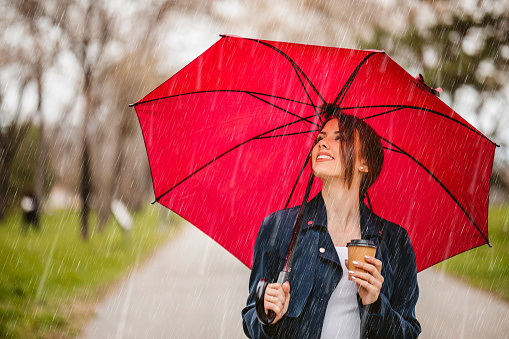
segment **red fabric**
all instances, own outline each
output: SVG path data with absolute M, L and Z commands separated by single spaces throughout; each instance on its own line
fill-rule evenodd
M 177 213 L 207 234 L 248 266 L 252 267 L 252 251 L 259 226 L 266 215 L 285 207 L 320 125 L 314 109 L 335 102 L 347 114 L 359 116 L 372 126 L 383 139 L 386 159 L 379 179 L 368 192 L 375 213 L 407 229 L 415 249 L 419 271 L 458 253 L 485 243 L 482 233 L 488 238 L 487 221 L 489 182 L 495 145 L 406 72 L 383 52 L 354 50 L 228 37 L 223 37 L 208 50 L 140 101 L 135 106 L 143 132 L 152 173 L 155 195 L 159 202 Z M 308 164 L 287 207 L 300 205 L 310 171 Z M 318 179 L 312 191 L 311 198 L 320 190 Z M 274 137 L 299 132 L 303 134 Z M 307 121 L 299 121 L 299 117 L 306 117 Z M 342 89 L 344 95 L 337 99 Z

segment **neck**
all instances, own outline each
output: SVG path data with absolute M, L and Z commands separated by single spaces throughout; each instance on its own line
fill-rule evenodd
M 327 212 L 327 223 L 329 232 L 335 232 L 348 233 L 360 231 L 359 191 L 359 184 L 354 181 L 350 187 L 342 181 L 337 179 L 335 180 L 323 181 L 322 194 Z

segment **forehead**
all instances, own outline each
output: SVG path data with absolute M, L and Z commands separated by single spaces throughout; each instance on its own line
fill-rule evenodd
M 337 119 L 332 119 L 327 122 L 320 131 L 320 133 L 322 133 L 335 132 L 333 131 L 339 132 L 339 128 L 338 121 Z

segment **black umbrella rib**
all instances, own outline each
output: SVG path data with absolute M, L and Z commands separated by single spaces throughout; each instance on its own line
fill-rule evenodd
M 264 136 L 256 138 L 255 139 L 259 140 L 263 139 L 267 139 L 281 137 L 296 135 L 304 134 L 308 134 L 314 132 L 319 132 L 320 130 L 321 129 L 318 129 L 314 130 L 310 130 L 306 131 L 298 132 L 283 134 L 268 136 Z
M 413 109 L 425 111 L 434 114 L 441 116 L 454 122 L 466 128 L 471 131 L 490 142 L 492 145 L 498 145 L 478 131 L 467 125 L 466 124 L 443 113 L 422 107 L 417 106 L 401 105 L 376 105 L 374 106 L 364 106 L 350 107 L 342 108 L 342 110 L 354 109 L 377 108 L 398 108 L 393 110 L 392 110 L 371 116 L 366 117 L 361 120 L 366 120 L 386 114 L 392 113 L 399 110 L 404 109 Z
M 394 149 L 387 147 L 384 146 L 383 149 L 397 153 L 404 154 L 404 155 L 406 154 L 402 151 Z
M 166 99 L 173 98 L 181 96 L 196 94 L 211 93 L 218 92 L 222 92 L 241 93 L 258 95 L 270 97 L 278 99 L 286 100 L 290 102 L 293 102 L 314 107 L 314 105 L 309 103 L 278 96 L 263 93 L 255 92 L 240 90 L 223 90 L 217 89 L 219 90 L 207 90 L 201 91 L 189 92 L 173 95 L 142 101 L 129 105 L 129 107 L 135 107 L 139 105 Z
M 294 192 L 301 177 L 308 163 L 311 158 L 311 153 L 313 148 L 311 148 L 306 158 L 306 160 L 300 170 L 299 174 L 296 179 L 289 196 L 287 201 L 285 205 L 285 209 L 288 208 L 289 204 Z M 306 188 L 309 189 L 309 188 L 310 187 Z
M 300 122 L 306 119 L 309 119 L 314 116 L 314 114 L 308 117 L 300 118 L 299 120 L 288 123 L 277 127 L 262 133 L 247 140 L 233 147 L 219 155 L 202 166 L 176 184 L 171 188 L 157 197 L 153 203 L 158 202 L 162 198 L 191 177 L 217 160 L 236 149 L 253 140 L 259 139 L 265 135 Z M 311 132 L 313 131 L 308 131 Z
M 318 117 L 323 124 L 323 122 L 317 110 L 316 111 L 317 106 L 313 102 L 307 89 L 301 77 L 301 74 L 305 78 L 307 82 L 322 101 L 323 104 L 326 104 L 326 101 L 316 87 L 309 78 L 293 59 L 291 58 L 285 53 L 279 49 L 263 41 L 254 39 L 246 39 L 263 45 L 270 48 L 278 53 L 288 60 L 294 69 L 299 80 L 310 102 L 315 108 L 315 112 Z
M 400 107 L 390 110 L 377 114 L 364 118 L 361 119 L 364 120 L 365 120 L 373 118 L 384 115 L 388 114 L 404 109 L 403 107 Z
M 379 52 L 373 52 L 369 54 L 359 63 L 351 74 L 336 98 L 332 104 L 333 106 L 337 106 L 340 105 L 344 98 L 348 90 L 355 79 L 361 67 L 366 63 L 369 58 L 376 54 L 381 53 Z
M 478 231 L 481 235 L 487 244 L 491 247 L 491 245 L 487 238 L 479 228 L 472 218 L 461 204 L 457 199 L 447 188 L 432 172 L 416 159 L 399 147 L 393 143 L 382 137 L 379 137 L 383 140 L 394 147 L 399 151 L 395 151 L 408 157 L 415 163 L 428 173 L 442 188 L 458 206 L 473 225 Z M 386 148 L 385 149 L 392 151 L 392 149 Z
M 250 93 L 246 93 L 249 95 L 261 101 L 282 111 L 298 118 L 301 119 L 302 117 L 283 108 L 268 101 L 256 96 L 257 95 Z M 304 121 L 305 121 L 316 126 L 320 127 L 320 125 L 311 121 L 304 119 Z

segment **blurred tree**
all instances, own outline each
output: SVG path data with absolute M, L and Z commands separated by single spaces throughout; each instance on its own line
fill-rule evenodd
M 99 230 L 104 226 L 108 218 L 111 202 L 115 193 L 116 181 L 119 176 L 118 169 L 119 164 L 116 152 L 125 139 L 117 131 L 125 126 L 123 115 L 124 110 L 118 111 L 114 104 L 112 88 L 123 85 L 106 81 L 105 77 L 129 49 L 141 50 L 145 53 L 150 50 L 146 44 L 152 40 L 147 38 L 153 26 L 159 22 L 175 5 L 175 1 L 161 1 L 144 6 L 134 3 L 124 4 L 145 20 L 138 20 L 131 30 L 125 30 L 125 25 L 118 21 L 118 11 L 123 9 L 118 4 L 113 5 L 107 1 L 59 1 L 57 5 L 45 6 L 47 18 L 51 20 L 54 27 L 58 27 L 66 49 L 72 53 L 80 69 L 81 79 L 78 90 L 84 100 L 83 121 L 80 135 L 81 143 L 80 157 L 81 161 L 80 187 L 79 192 L 82 200 L 81 211 L 81 237 L 87 240 L 89 229 L 89 214 L 94 196 L 99 216 Z M 116 141 L 111 139 L 114 135 L 120 137 Z M 108 131 L 101 130 L 101 126 L 105 127 Z
M 58 50 L 58 40 L 48 38 L 51 28 L 45 24 L 43 8 L 39 2 L 35 0 L 23 0 L 16 3 L 18 14 L 21 18 L 20 22 L 26 24 L 28 36 L 30 41 L 31 49 L 21 54 L 23 57 L 23 67 L 27 68 L 28 78 L 36 84 L 37 98 L 36 109 L 34 117 L 38 123 L 39 131 L 38 135 L 37 160 L 35 167 L 35 175 L 33 178 L 34 184 L 33 184 L 36 197 L 39 202 L 37 214 L 40 214 L 46 192 L 46 171 L 49 167 L 48 156 L 48 147 L 45 138 L 45 131 L 46 125 L 42 109 L 43 101 L 43 82 L 44 70 L 51 66 Z
M 509 74 L 509 11 L 488 12 L 479 11 L 471 14 L 454 14 L 444 16 L 434 24 L 422 28 L 414 27 L 401 35 L 394 35 L 383 29 L 378 29 L 372 40 L 361 42 L 362 48 L 384 49 L 407 69 L 422 73 L 428 85 L 442 88 L 446 94 L 450 95 L 452 104 L 461 104 L 461 100 L 465 98 L 465 89 L 470 89 L 470 93 L 476 92 L 476 100 L 471 100 L 474 106 L 470 109 L 476 113 L 482 126 L 477 126 L 481 131 L 504 146 L 509 146 L 505 134 L 509 126 L 507 116 L 499 111 L 509 104 L 507 95 Z M 505 187 L 509 187 L 508 155 L 502 155 L 500 160 L 494 164 L 494 175 L 504 182 Z
M 1 20 L 2 30 L 2 39 L 0 67 L 13 69 L 17 69 L 19 86 L 18 95 L 18 103 L 14 113 L 9 118 L 2 121 L 2 130 L 1 134 L 2 142 L 0 160 L 0 166 L 2 177 L 0 184 L 0 219 L 6 213 L 6 197 L 9 178 L 10 165 L 19 145 L 23 138 L 29 124 L 20 121 L 21 110 L 26 88 L 31 84 L 35 84 L 37 94 L 34 114 L 30 118 L 35 119 L 40 130 L 37 151 L 38 149 L 37 161 L 34 167 L 36 173 L 32 178 L 33 182 L 29 185 L 34 188 L 38 201 L 42 202 L 45 196 L 46 178 L 45 171 L 48 167 L 47 145 L 44 136 L 45 121 L 42 113 L 43 93 L 43 69 L 51 66 L 55 54 L 57 41 L 48 38 L 48 28 L 41 19 L 42 15 L 41 8 L 36 0 L 23 0 L 17 2 L 9 8 L 3 8 L 5 14 Z M 17 30 L 26 36 L 22 44 L 16 44 L 11 36 Z
M 440 21 L 433 25 L 420 29 L 416 27 L 399 36 L 395 36 L 382 29 L 377 30 L 372 40 L 360 42 L 362 48 L 385 49 L 389 54 L 407 68 L 416 69 L 422 73 L 425 79 L 431 87 L 440 87 L 451 96 L 454 103 L 455 96 L 462 87 L 469 86 L 476 90 L 481 96 L 475 111 L 480 112 L 487 99 L 500 95 L 503 88 L 507 83 L 509 72 L 508 64 L 509 60 L 509 12 L 500 13 L 487 13 L 480 15 L 453 15 Z M 496 129 L 489 134 L 493 137 L 498 134 Z
M 20 92 L 15 119 L 9 122 L 7 121 L 5 112 L 1 112 L 2 118 L 0 125 L 0 221 L 4 218 L 9 206 L 9 202 L 12 202 L 14 193 L 10 188 L 11 184 L 9 179 L 11 175 L 12 163 L 22 141 L 28 130 L 28 125 L 20 125 L 18 122 L 19 112 L 21 108 L 22 96 L 27 83 L 23 83 Z M 0 96 L 0 105 L 2 100 Z

